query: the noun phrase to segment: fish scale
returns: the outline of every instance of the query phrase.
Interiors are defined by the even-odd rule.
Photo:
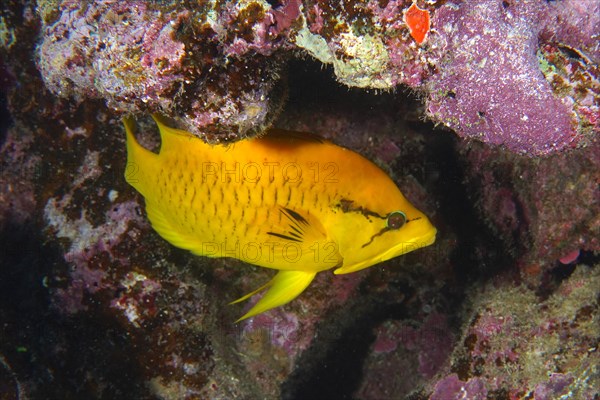
[[[232,145],[209,145],[187,132],[168,127],[158,116],[153,116],[161,133],[161,148],[158,154],[143,148],[133,136],[134,125],[131,120],[124,120],[127,137],[128,166],[125,179],[145,198],[148,217],[154,229],[170,243],[198,255],[210,257],[234,257],[251,264],[280,271],[267,284],[234,302],[245,300],[262,291],[267,292],[241,319],[247,318],[288,302],[304,291],[318,272],[331,269],[337,274],[354,272],[433,243],[437,232],[425,215],[409,203],[391,179],[378,167],[360,155],[310,134],[272,130],[263,137],[239,141]]]

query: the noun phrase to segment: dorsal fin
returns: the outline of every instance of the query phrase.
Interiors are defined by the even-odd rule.
[[[133,119],[129,117],[124,117],[122,121],[125,127],[126,135],[126,145],[128,157],[128,162],[133,162],[141,156],[157,155],[149,150],[140,145],[135,136],[136,125]]]
[[[168,125],[168,121],[163,117],[157,113],[153,113],[152,116],[158,127],[161,138],[161,150],[168,148],[173,141],[174,137],[194,139],[201,141],[201,139],[184,130],[172,128]]]

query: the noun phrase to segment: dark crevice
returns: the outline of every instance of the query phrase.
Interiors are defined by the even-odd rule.
[[[373,300],[346,309],[337,315],[332,315],[317,328],[318,336],[312,343],[310,348],[303,353],[295,369],[281,387],[282,400],[324,399],[331,400],[341,400],[352,399],[353,395],[360,386],[362,381],[363,364],[370,352],[371,346],[375,338],[374,329],[384,321],[390,319],[403,319],[407,317],[405,305],[401,303],[395,304],[383,304]],[[334,327],[329,328],[327,320],[335,320]],[[347,321],[346,326],[338,327],[341,321]]]
[[[130,340],[115,321],[103,316],[102,311],[89,304],[89,310],[70,317],[60,312],[51,305],[51,296],[44,277],[56,275],[59,270],[66,269],[61,250],[49,242],[45,242],[35,226],[21,226],[5,222],[0,234],[2,246],[0,254],[0,351],[4,372],[0,373],[0,387],[14,388],[20,385],[24,395],[33,399],[58,399],[107,398],[116,399],[151,398],[136,365]]]
[[[468,165],[462,163],[458,148],[458,141],[452,132],[439,132],[432,123],[424,122],[417,116],[423,105],[416,99],[400,92],[388,92],[377,95],[360,90],[347,88],[336,83],[330,68],[323,71],[322,66],[304,61],[300,63],[292,63],[290,70],[290,96],[288,106],[292,108],[306,107],[313,109],[358,110],[385,110],[398,118],[398,123],[405,125],[412,134],[420,135],[426,143],[420,151],[404,151],[401,158],[391,165],[392,172],[400,176],[411,174],[439,204],[434,222],[438,229],[440,238],[447,232],[453,232],[457,237],[457,244],[449,257],[454,274],[453,288],[451,295],[456,309],[460,309],[466,288],[475,282],[490,279],[499,271],[511,265],[512,258],[504,243],[485,226],[476,209],[466,179]],[[352,318],[348,317],[348,325],[336,334],[327,335],[327,323],[320,326],[318,337],[303,354],[294,371],[282,386],[282,397],[287,400],[312,399],[350,399],[361,384],[363,367],[373,341],[375,328],[385,320],[402,320],[414,316],[405,304],[382,304],[367,296],[361,300],[361,306],[352,308]],[[341,319],[330,316],[339,324]]]
[[[537,292],[535,294],[539,296],[540,301],[544,301],[550,297],[560,286],[565,281],[574,273],[578,264],[582,264],[590,266],[594,266],[600,263],[600,254],[588,251],[582,251],[576,261],[568,264],[563,264],[557,261],[555,266],[552,269],[545,271],[542,277],[542,284],[540,284]]]
[[[500,271],[510,267],[513,263],[512,252],[506,249],[506,244],[490,230],[481,219],[475,205],[473,198],[469,193],[469,187],[464,183],[467,173],[466,166],[461,162],[456,150],[457,140],[451,132],[441,132],[437,135],[442,137],[430,141],[427,145],[427,162],[435,167],[440,176],[437,182],[429,188],[433,197],[439,200],[438,214],[444,217],[443,224],[447,224],[457,236],[457,245],[451,254],[449,258],[457,276],[464,284],[485,279],[489,279]]]
[[[600,252],[585,251],[581,251],[580,255],[577,261],[577,263],[586,264],[584,265],[593,266],[599,264],[600,264]]]

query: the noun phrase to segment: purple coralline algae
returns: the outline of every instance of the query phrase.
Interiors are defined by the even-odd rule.
[[[81,2],[65,1],[60,3],[62,11],[56,20],[44,28],[45,34],[50,40],[43,40],[39,47],[40,56],[39,65],[41,73],[45,76],[47,88],[58,95],[71,95],[76,99],[100,97],[107,98],[109,106],[122,108],[126,110],[133,109],[136,103],[144,103],[162,93],[175,92],[182,78],[182,60],[185,54],[185,46],[173,39],[174,29],[178,24],[176,20],[163,17],[159,10],[148,10],[147,2],[94,2],[85,7]],[[165,110],[170,108],[164,103]]]
[[[389,90],[402,83],[422,93],[429,118],[454,130],[460,137],[471,138],[529,155],[543,155],[571,147],[583,147],[596,138],[600,122],[599,40],[600,30],[600,4],[593,1],[584,7],[576,0],[559,2],[525,1],[417,2],[431,19],[431,27],[420,44],[413,37],[404,17],[412,1],[404,0],[335,3],[327,1],[286,1],[274,6],[265,1],[164,4],[154,4],[141,1],[83,3],[64,0],[51,12],[43,12],[43,38],[38,48],[38,65],[47,86],[56,95],[78,99],[101,98],[119,112],[162,111],[180,120],[187,129],[210,140],[228,140],[250,135],[267,127],[279,111],[285,94],[284,65],[299,50],[334,68],[337,79],[348,86]]]
[[[377,337],[373,347],[374,353],[387,353],[396,350],[398,345],[402,345],[406,350],[418,352],[418,372],[426,378],[430,378],[434,376],[438,369],[445,361],[452,344],[452,337],[446,334],[448,328],[446,317],[441,314],[431,314],[423,322],[423,326],[418,329],[408,326],[396,326],[400,324],[390,323],[383,325],[377,333]]]
[[[0,152],[0,187],[5,188],[0,193],[0,226],[4,225],[11,220],[21,223],[26,223],[37,206],[34,194],[33,179],[39,177],[41,158],[32,155],[30,151],[34,141],[33,132],[27,131],[17,137],[13,134],[9,134]]]
[[[436,384],[434,391],[429,399],[432,400],[457,400],[462,399],[483,400],[488,398],[488,392],[483,383],[479,378],[472,378],[465,382],[458,379],[456,375],[452,374]]]
[[[576,1],[563,2],[560,6],[539,2],[488,1],[479,3],[471,2],[445,7],[437,13],[434,22],[444,34],[443,56],[439,64],[440,73],[429,79],[428,111],[434,119],[442,122],[462,136],[475,138],[488,143],[505,146],[513,151],[529,154],[548,154],[558,149],[576,145],[579,141],[592,138],[597,130],[597,117],[588,118],[588,106],[593,108],[592,114],[598,114],[599,85],[597,63],[600,58],[600,50],[591,37],[600,35],[600,5],[595,1],[583,10]],[[581,50],[582,56],[573,55],[565,64],[551,61],[549,53],[568,52],[572,45]],[[580,30],[580,35],[572,39],[570,32]],[[574,91],[561,89],[570,85],[574,86]]]
[[[440,313],[432,313],[424,318],[420,326],[414,321],[386,321],[375,330],[376,337],[371,347],[371,352],[366,360],[364,370],[365,378],[356,394],[357,398],[365,400],[374,400],[384,398],[402,397],[411,392],[415,386],[422,385],[442,370],[448,359],[455,343],[452,334],[448,334],[449,330],[448,322],[445,315]],[[389,374],[388,371],[402,371],[402,374]]]
[[[279,76],[277,57],[267,58],[277,47],[277,37],[291,22],[281,16],[282,10],[265,11],[263,3],[237,2],[200,6],[196,9],[174,4],[161,5],[143,1],[112,2],[108,1],[85,3],[64,0],[57,4],[58,9],[43,15],[44,38],[38,48],[38,65],[47,86],[53,93],[80,101],[86,98],[106,99],[108,106],[122,112],[159,111],[182,117],[183,123],[191,132],[201,133],[208,139],[216,139],[212,134],[219,133],[218,139],[226,140],[230,137],[244,136],[250,131],[261,130],[273,116],[271,111],[280,108],[276,100],[283,95],[275,78]]]

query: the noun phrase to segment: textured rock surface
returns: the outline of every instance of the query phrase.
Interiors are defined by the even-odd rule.
[[[578,265],[574,273],[548,298],[542,301],[531,291],[521,287],[507,287],[501,284],[494,287],[487,287],[473,295],[473,315],[454,351],[450,368],[451,373],[435,383],[431,399],[459,399],[466,391],[469,398],[522,398],[549,399],[567,396],[574,398],[591,399],[598,395],[596,387],[600,381],[600,371],[597,364],[599,357],[597,353],[599,315],[598,310],[598,288],[600,284],[597,268],[591,269],[584,265]]]
[[[53,2],[45,8],[37,8],[42,20],[43,39],[38,48],[38,65],[47,87],[55,94],[80,101],[90,98],[105,99],[108,106],[122,112],[161,111],[181,116],[184,126],[208,139],[226,140],[264,129],[280,106],[283,90],[279,87],[280,61],[274,53],[279,36],[267,28],[277,21],[267,2],[233,2],[195,5],[191,2],[106,1],[83,3],[69,0]]]
[[[47,87],[55,94],[76,99],[99,98],[120,112],[162,111],[178,118],[187,129],[210,140],[231,140],[262,131],[280,111],[285,92],[284,65],[300,50],[325,64],[333,65],[337,79],[347,86],[390,90],[402,83],[420,92],[427,103],[428,117],[453,129],[459,136],[503,146],[515,152],[536,155],[547,154],[572,146],[584,146],[596,138],[600,125],[599,37],[600,33],[600,4],[592,1],[584,8],[579,0],[555,2],[537,1],[446,1],[420,2],[423,12],[431,17],[431,30],[422,29],[419,43],[412,37],[406,16],[411,0],[344,2],[289,0],[274,4],[264,1],[221,2],[159,2],[132,1],[83,3],[66,0],[42,3],[38,10],[42,20],[43,38],[37,50],[38,65]],[[13,47],[14,33],[5,21],[5,46]]]

